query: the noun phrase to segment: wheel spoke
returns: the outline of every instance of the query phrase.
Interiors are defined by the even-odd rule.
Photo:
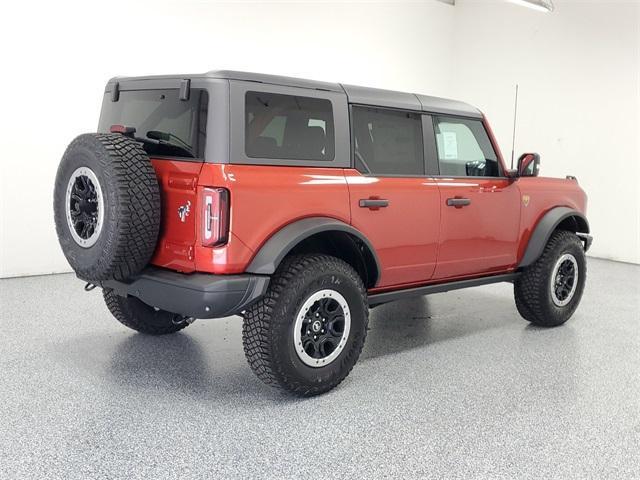
[[[335,342],[331,339],[327,338],[323,339],[319,344],[319,353],[323,356],[321,357],[325,357],[329,355],[335,350],[337,346],[337,342]]]

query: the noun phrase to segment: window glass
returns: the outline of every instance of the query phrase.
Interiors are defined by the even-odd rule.
[[[122,125],[136,128],[135,136],[144,140],[143,147],[149,155],[196,157],[203,155],[206,136],[206,128],[208,97],[206,90],[200,89],[191,89],[189,101],[179,100],[179,92],[176,88],[175,89],[149,90],[121,91],[118,102],[112,102],[110,93],[104,96],[98,132],[109,132],[112,125]]]
[[[421,122],[420,115],[401,111],[363,107],[352,107],[352,122],[355,162],[357,168],[365,173],[369,172],[378,175],[424,175],[424,163]]]
[[[312,160],[333,160],[335,147],[332,106],[329,100],[316,98],[250,91],[245,95],[245,148],[247,156],[257,158]]]
[[[497,157],[484,127],[481,121],[461,118],[439,116],[434,119],[435,130],[440,172],[441,175],[460,176],[501,176]]]

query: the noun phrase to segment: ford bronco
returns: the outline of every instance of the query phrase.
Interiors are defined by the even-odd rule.
[[[150,335],[176,333],[196,319],[242,315],[244,352],[252,369],[263,382],[300,395],[322,394],[339,384],[355,365],[365,342],[369,307],[403,298],[499,282],[513,282],[517,310],[528,322],[549,328],[569,320],[580,302],[586,279],[585,252],[592,242],[585,213],[587,198],[574,176],[561,179],[538,177],[539,155],[531,153],[520,156],[515,170],[507,169],[486,118],[479,110],[462,102],[421,95],[276,76],[216,70],[200,75],[116,78],[106,84],[97,133],[80,135],[68,146],[57,172],[54,196],[55,223],[62,250],[79,278],[90,287],[101,286],[107,309],[125,326]]]

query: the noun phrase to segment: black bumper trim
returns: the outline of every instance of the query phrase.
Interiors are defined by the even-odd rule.
[[[182,315],[197,318],[218,318],[238,314],[263,295],[267,289],[270,277],[265,275],[244,274],[236,275],[219,275],[199,273],[186,274],[154,267],[148,267],[138,276],[125,282],[113,280],[102,282],[101,287],[112,289],[120,295],[136,297],[151,306]]]

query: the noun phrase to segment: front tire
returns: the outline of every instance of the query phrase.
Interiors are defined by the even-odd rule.
[[[244,313],[243,332],[243,346],[249,365],[257,376],[267,384],[300,396],[311,396],[326,392],[337,386],[349,373],[358,359],[364,344],[368,322],[368,309],[365,289],[361,279],[351,266],[339,259],[325,255],[295,255],[285,259],[275,272],[266,295]]]
[[[152,335],[161,335],[175,333],[185,328],[189,323],[187,318],[177,314],[152,307],[146,304],[137,298],[130,296],[124,297],[119,295],[112,290],[108,289],[103,289],[103,296],[106,306],[115,318],[122,324],[132,329],[145,334]]]
[[[583,293],[586,277],[586,258],[582,244],[577,235],[568,231],[555,231],[551,237],[540,258],[523,272],[514,283],[514,290],[516,305],[521,316],[533,324],[544,327],[553,327],[563,324],[573,315],[579,304]]]

